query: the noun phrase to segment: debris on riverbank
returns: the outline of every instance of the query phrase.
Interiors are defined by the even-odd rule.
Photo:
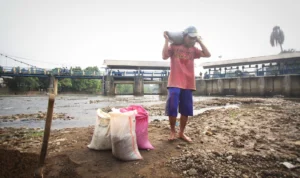
[[[215,110],[210,110],[190,118],[185,132],[193,139],[193,143],[189,144],[179,139],[172,142],[167,141],[169,133],[168,121],[154,121],[149,124],[149,139],[156,149],[151,151],[140,150],[144,160],[132,162],[122,162],[113,158],[111,151],[97,151],[89,150],[86,146],[90,143],[94,127],[76,128],[70,128],[52,131],[49,142],[47,162],[45,166],[45,177],[100,177],[148,177],[240,177],[244,178],[257,177],[299,177],[300,173],[300,102],[278,98],[265,99],[255,98],[218,98],[210,100],[195,102],[194,107],[199,108],[237,104],[240,108],[223,108]],[[6,153],[11,156],[10,163],[2,162],[0,166],[6,170],[11,170],[14,165],[18,165],[12,174],[0,173],[0,177],[15,176],[18,171],[24,171],[22,165],[35,164],[36,155],[39,154],[42,141],[42,131],[38,129],[12,128],[0,128],[0,160],[7,160]],[[164,114],[164,104],[145,106],[151,115]],[[33,170],[28,167],[27,176]]]
[[[18,120],[22,121],[35,120],[45,120],[48,113],[40,111],[38,113],[32,114],[17,114],[9,116],[0,116],[0,122],[12,122]],[[53,113],[53,120],[57,119],[66,120],[70,120],[75,118],[73,117],[67,116],[65,113]]]

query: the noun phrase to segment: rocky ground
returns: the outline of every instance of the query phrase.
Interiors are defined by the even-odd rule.
[[[186,129],[187,134],[193,139],[193,143],[189,144],[179,139],[172,142],[167,141],[169,130],[167,121],[154,121],[149,124],[149,138],[156,150],[140,150],[144,160],[129,162],[122,162],[113,157],[111,151],[96,151],[85,148],[91,140],[94,127],[53,130],[49,141],[48,152],[44,173],[45,177],[121,177],[241,177],[245,178],[249,177],[300,177],[300,103],[296,100],[285,100],[281,98],[264,99],[258,98],[218,98],[205,101],[194,102],[196,109],[214,106],[223,106],[233,104],[237,104],[240,108],[223,108],[215,110],[210,110],[191,118]],[[0,168],[0,177],[32,177],[33,172],[36,167],[42,141],[43,130],[21,128],[17,129],[3,127],[0,131]],[[164,115],[164,105],[145,106],[151,115]]]
[[[12,122],[18,120],[22,121],[33,120],[45,120],[48,113],[40,111],[38,113],[32,114],[19,114],[7,116],[0,116],[0,122]],[[70,120],[75,118],[73,117],[67,116],[65,113],[53,113],[53,117],[54,121],[55,119]]]

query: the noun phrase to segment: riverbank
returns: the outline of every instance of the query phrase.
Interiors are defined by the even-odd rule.
[[[299,167],[300,163],[300,105],[298,101],[285,100],[281,98],[264,99],[260,98],[217,98],[200,101],[196,101],[194,107],[201,108],[216,106],[220,106],[220,109],[210,110],[190,118],[186,131],[193,140],[193,144],[188,144],[179,139],[172,142],[167,141],[169,130],[168,121],[154,121],[149,124],[149,138],[156,150],[142,151],[143,160],[131,162],[122,162],[113,157],[111,151],[97,151],[89,150],[86,146],[90,143],[93,132],[93,126],[78,128],[69,128],[51,131],[47,160],[45,168],[45,177],[129,177],[250,177],[299,177],[300,173]],[[42,140],[42,130],[38,129],[14,128],[0,128],[0,157],[2,170],[0,177],[30,177],[36,167]],[[164,103],[144,106],[151,115],[163,115]],[[240,106],[237,108],[227,108],[223,106],[232,104]],[[286,168],[287,162],[295,166],[294,168]]]

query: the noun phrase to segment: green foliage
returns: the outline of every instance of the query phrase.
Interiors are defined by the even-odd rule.
[[[72,87],[72,80],[69,78],[65,78],[61,80],[59,80],[58,85],[59,90],[60,89],[64,88],[65,89],[71,89]]]
[[[44,131],[29,131],[26,135],[27,138],[29,138],[42,137],[44,135]]]
[[[96,66],[92,66],[94,67],[88,67],[85,69],[84,70],[85,75],[99,75],[100,73],[100,71],[98,67]]]
[[[285,38],[284,33],[280,28],[279,26],[275,26],[273,29],[273,30],[270,37],[270,43],[272,47],[277,46],[279,44],[281,48],[281,52],[283,52],[282,45],[284,42]]]
[[[9,88],[13,91],[29,91],[36,90],[40,87],[39,80],[37,77],[26,77],[28,78],[22,77],[16,77],[12,79],[5,79]]]
[[[49,86],[50,80],[48,77],[46,78],[39,78],[39,82],[40,88],[45,90],[46,91]]]
[[[86,92],[90,93],[99,92],[101,91],[101,80],[95,79],[69,79],[67,78],[60,81],[59,82],[58,86],[60,89],[60,91],[63,91]]]
[[[117,84],[116,87],[116,94],[132,94],[133,92],[133,85],[131,84]]]
[[[145,84],[144,87],[144,93],[159,93],[159,85],[157,84]]]
[[[59,91],[80,92],[84,92],[91,93],[100,92],[101,90],[101,80],[97,79],[75,79],[65,78],[58,81],[58,87]],[[12,79],[5,79],[5,81],[10,89],[13,91],[28,91],[33,90],[44,89],[46,90],[49,86],[50,79],[48,78],[26,77],[16,77]],[[83,71],[80,67],[76,67],[72,69],[73,73],[73,75],[83,75],[84,72],[86,76],[87,75],[91,75],[96,74],[100,72],[98,67],[96,66],[86,67]],[[58,69],[60,68],[54,68],[56,69],[52,69],[53,74],[58,74]],[[129,89],[125,87],[125,91],[129,90],[131,89]],[[22,69],[17,68],[20,70]]]

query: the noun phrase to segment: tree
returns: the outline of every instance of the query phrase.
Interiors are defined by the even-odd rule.
[[[97,92],[101,91],[101,81],[97,79],[73,79],[72,82],[72,88],[74,91],[78,91],[93,92]]]
[[[95,74],[99,73],[99,68],[96,66],[92,66],[94,67],[88,67],[85,69],[84,70],[86,75],[93,75],[95,71]]]
[[[29,91],[36,90],[38,89],[40,85],[39,84],[39,79],[36,77],[16,77],[12,79],[6,79],[7,84],[9,88],[13,91]]]
[[[39,78],[39,85],[40,89],[44,89],[46,91],[49,86],[50,82],[50,78],[46,77],[48,78]]]
[[[58,80],[58,85],[59,91],[77,91],[89,93],[93,93],[100,92],[101,90],[101,84],[102,84],[100,79],[75,79],[66,78]],[[26,91],[42,89],[46,89],[48,88],[50,83],[50,79],[49,77],[45,78],[29,77],[15,77],[11,79],[4,79],[7,84],[8,87],[13,91]],[[73,75],[83,75],[84,72],[85,74],[86,75],[90,75],[99,74],[100,69],[96,66],[91,66],[82,70],[81,67],[77,67],[73,68]],[[52,70],[53,74],[57,75],[60,68],[55,68],[53,69]],[[22,69],[18,67],[17,70],[22,70],[24,73],[26,69]],[[122,90],[128,90],[128,86],[126,89],[126,87]]]
[[[129,94],[133,93],[133,85],[131,84],[117,84],[116,87],[116,91],[117,89],[116,93],[119,94]]]
[[[281,50],[282,53],[283,51],[282,44],[284,43],[284,39],[285,39],[283,31],[281,30],[279,26],[275,26],[274,28],[273,26],[273,30],[270,37],[270,42],[272,47],[277,46],[279,43]]]
[[[72,80],[69,78],[65,78],[61,80],[59,80],[58,85],[58,87],[60,91],[65,90],[71,89],[72,87]]]

